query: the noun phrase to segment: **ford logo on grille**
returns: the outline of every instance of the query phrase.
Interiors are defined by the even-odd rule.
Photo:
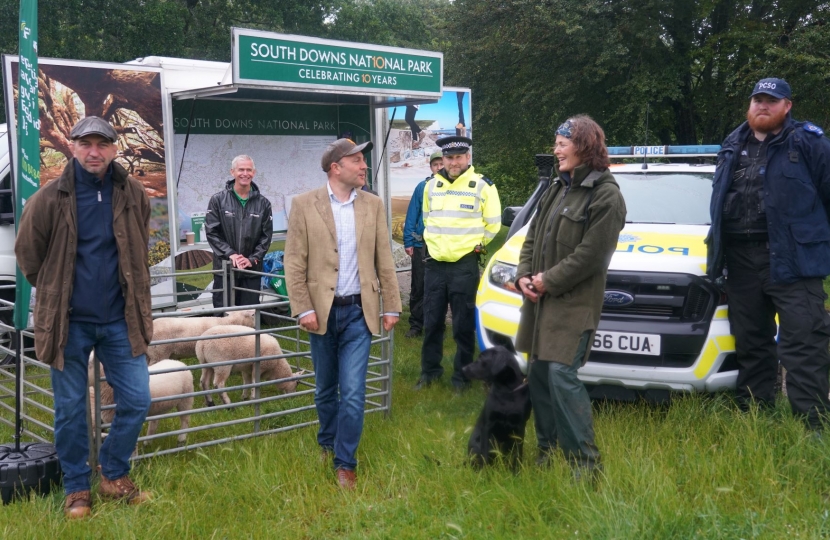
[[[606,290],[604,296],[603,306],[610,307],[621,307],[631,305],[634,301],[634,297],[630,294],[624,291]]]

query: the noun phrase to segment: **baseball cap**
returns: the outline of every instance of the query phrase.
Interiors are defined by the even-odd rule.
[[[441,151],[436,151],[430,155],[429,161],[430,165],[436,159],[442,159],[443,157],[443,152]]]
[[[323,171],[328,172],[332,164],[347,156],[355,154],[359,152],[368,152],[374,147],[371,141],[358,145],[350,139],[346,138],[341,138],[330,144],[323,153],[321,160],[321,164]]]
[[[75,140],[91,134],[95,134],[115,142],[117,141],[118,137],[117,133],[110,123],[98,116],[87,116],[74,125],[70,132],[70,139]]]
[[[780,99],[784,98],[788,99],[792,99],[791,89],[788,83],[784,79],[776,78],[765,78],[757,82],[751,95],[750,98],[758,94],[767,94],[776,98]]]

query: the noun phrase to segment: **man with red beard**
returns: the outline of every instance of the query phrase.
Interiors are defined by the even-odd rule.
[[[792,106],[790,85],[780,78],[765,78],[756,84],[750,98],[747,120],[726,138],[719,154],[710,209],[712,224],[708,240],[708,273],[712,280],[725,285],[728,301],[730,326],[735,337],[738,366],[737,399],[742,409],[747,411],[753,401],[763,408],[774,408],[778,360],[785,367],[788,397],[794,413],[803,417],[811,431],[820,432],[829,408],[830,376],[830,317],[824,308],[825,294],[821,282],[830,272],[830,143],[821,128],[811,123],[796,121],[789,115]]]

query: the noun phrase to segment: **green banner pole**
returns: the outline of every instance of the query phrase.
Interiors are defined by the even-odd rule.
[[[32,196],[39,188],[40,169],[40,149],[38,84],[37,37],[37,0],[21,0],[20,5],[19,32],[19,59],[17,133],[18,151],[15,189],[15,225],[17,230],[26,200]],[[28,325],[28,316],[31,293],[31,286],[17,266],[16,275],[16,290],[14,312],[14,324],[16,329],[25,329]]]

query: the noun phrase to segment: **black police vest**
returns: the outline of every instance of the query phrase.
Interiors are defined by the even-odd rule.
[[[722,210],[723,214],[723,232],[727,235],[747,240],[767,240],[768,232],[763,194],[764,188],[764,176],[767,164],[767,150],[769,142],[775,137],[769,137],[763,142],[757,141],[751,133],[748,139],[743,146],[740,153],[737,167],[733,175],[731,186],[725,197]]]

